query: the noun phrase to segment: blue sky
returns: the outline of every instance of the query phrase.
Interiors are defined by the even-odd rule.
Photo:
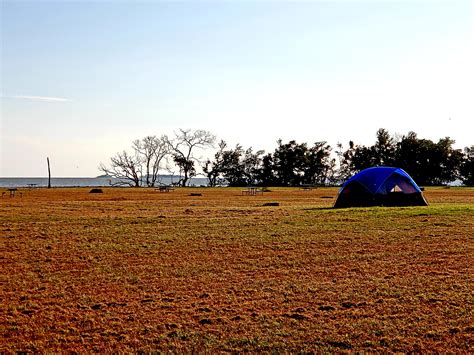
[[[454,138],[460,148],[473,144],[474,100],[474,13],[472,1],[263,1],[51,1],[3,1],[1,5],[1,69],[0,176],[46,176],[46,156],[51,158],[54,176],[94,176],[99,174],[98,165],[116,152],[128,148],[132,140],[148,135],[170,134],[178,128],[208,129],[232,145],[237,143],[272,152],[278,138],[308,142],[326,140],[334,147],[339,141],[345,144],[351,139],[359,143],[373,144],[377,128],[387,128],[392,134],[405,134],[412,129],[421,137],[435,140],[447,136]]]

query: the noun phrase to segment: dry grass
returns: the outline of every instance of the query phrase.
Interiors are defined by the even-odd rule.
[[[0,351],[127,351],[339,351],[344,350],[472,352],[474,348],[473,246],[474,224],[474,189],[426,189],[430,207],[330,209],[337,189],[302,190],[273,188],[262,196],[242,196],[240,189],[178,189],[169,193],[160,193],[150,189],[104,189],[104,194],[88,194],[89,189],[37,189],[26,191],[22,197],[0,199],[0,264],[1,268]],[[279,207],[262,207],[265,202],[279,202]]]

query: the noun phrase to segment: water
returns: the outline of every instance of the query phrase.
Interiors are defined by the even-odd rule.
[[[104,187],[109,186],[118,180],[105,177],[97,177],[95,178],[51,178],[51,187]],[[29,177],[15,178],[0,178],[0,187],[8,188],[19,187],[47,187],[48,183],[48,178]],[[180,179],[174,175],[174,177],[168,176],[162,176],[160,180],[160,184],[165,185],[169,185],[176,182]],[[207,186],[207,178],[191,178],[189,186]]]

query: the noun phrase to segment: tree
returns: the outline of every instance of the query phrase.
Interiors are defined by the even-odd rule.
[[[109,176],[117,180],[112,185],[117,185],[139,187],[142,183],[142,167],[140,158],[137,154],[131,155],[125,151],[121,153],[117,153],[114,157],[111,158],[111,164],[110,169],[103,164],[100,165],[99,169]]]
[[[190,178],[196,175],[195,162],[199,162],[199,159],[194,156],[195,150],[213,146],[216,138],[213,134],[208,131],[202,130],[187,130],[179,129],[179,132],[175,132],[175,137],[172,139],[164,135],[164,140],[165,140],[169,150],[173,157],[173,160],[180,170],[180,179],[179,184],[182,186],[186,186]]]
[[[159,138],[155,136],[147,136],[140,140],[136,140],[132,142],[132,147],[133,151],[131,154],[124,151],[111,158],[110,167],[100,164],[99,169],[109,176],[115,179],[113,185],[140,187],[144,184],[149,187],[154,187],[157,181],[161,163],[168,153],[168,146],[163,137]]]
[[[364,169],[377,165],[378,160],[375,156],[375,151],[374,147],[367,147],[363,145],[358,145],[351,141],[350,140],[348,150],[341,152],[342,146],[340,143],[338,146],[339,151],[338,154],[339,155],[340,173],[339,175],[340,179],[344,180],[356,173]]]
[[[252,147],[250,147],[245,151],[242,162],[241,162],[243,177],[246,185],[255,185],[259,183],[258,178],[259,172],[261,168],[262,160],[261,156],[264,154],[264,150],[259,150],[254,153]]]
[[[306,158],[304,161],[305,164],[304,169],[304,183],[314,185],[325,185],[333,180],[333,177],[335,173],[335,160],[331,156],[331,147],[324,141],[314,143],[313,147],[309,148],[306,153]]]
[[[337,175],[337,183],[341,183],[351,177],[354,173],[352,166],[352,161],[354,153],[354,147],[355,145],[353,141],[349,141],[349,148],[345,152],[342,143],[338,142],[337,145],[336,155],[338,156],[339,164]]]
[[[340,161],[340,177],[347,177],[359,171],[370,167],[384,165],[401,167],[410,174],[417,183],[421,185],[439,185],[449,183],[459,177],[459,171],[463,156],[461,151],[453,148],[454,141],[448,137],[441,139],[436,143],[427,139],[418,139],[416,132],[410,132],[406,135],[402,136],[398,141],[390,136],[388,132],[384,129],[377,130],[377,138],[376,143],[372,146],[358,146],[351,142],[348,150],[342,153],[342,145],[338,145],[338,154]]]
[[[401,167],[410,174],[419,185],[439,185],[448,183],[460,177],[460,167],[463,160],[463,155],[461,151],[453,148],[454,141],[448,137],[441,139],[436,143],[427,139],[418,139],[416,132],[410,132],[397,140],[389,135],[388,131],[382,128],[377,131],[377,139],[375,144],[371,146],[356,145],[351,141],[347,150],[343,152],[342,145],[338,143],[338,152],[340,169],[339,180],[345,180],[351,175],[359,171],[370,167],[384,165]]]
[[[187,181],[195,176],[196,176],[195,161],[190,159],[188,159],[183,156],[175,154],[174,156],[173,154],[173,160],[175,164],[179,167],[180,171],[180,179],[178,184],[184,187],[187,183]]]
[[[247,184],[244,157],[245,152],[241,146],[237,144],[234,149],[223,149],[227,147],[225,146],[221,147],[223,148],[218,156],[216,154],[216,159],[213,164],[218,175],[220,180],[226,183],[230,186],[246,186]]]
[[[395,139],[391,137],[388,131],[380,127],[376,134],[376,142],[372,149],[373,157],[373,161],[375,165],[384,166],[390,166],[394,164],[395,156],[396,144]]]
[[[280,186],[294,186],[303,183],[304,170],[306,154],[308,149],[306,143],[300,144],[293,140],[285,144],[283,144],[281,139],[277,141],[278,145],[273,154],[273,168],[277,182]]]
[[[267,177],[273,169],[274,175],[274,181],[277,185],[286,186],[294,186],[304,184],[326,184],[333,178],[335,166],[335,161],[331,156],[331,147],[325,142],[316,142],[313,146],[308,148],[306,143],[298,143],[293,140],[285,144],[279,139],[277,149],[275,150],[271,159],[268,157],[263,157],[262,162],[262,166],[266,169],[263,175]],[[274,163],[271,170],[268,165],[270,162]]]
[[[224,150],[222,156],[222,161],[220,171],[223,180],[230,186],[246,186],[245,174],[243,165],[242,161],[244,152],[243,148],[238,143],[234,149]]]
[[[262,159],[261,157],[264,151],[260,150],[254,153],[252,147],[245,150],[238,143],[234,149],[225,149],[227,146],[223,140],[219,144],[220,149],[215,155],[214,161],[212,162],[208,160],[203,167],[203,169],[207,176],[211,186],[217,181],[224,182],[231,186],[244,186],[258,184],[260,175]]]
[[[436,167],[437,174],[434,178],[434,184],[439,185],[446,184],[455,180],[460,177],[460,170],[463,160],[463,154],[461,150],[453,148],[455,141],[449,137],[446,137],[439,140],[433,153],[434,157],[434,164]]]
[[[221,164],[220,169],[220,175],[225,182],[230,186],[245,186],[246,184],[244,177],[244,170],[241,162],[244,152],[242,147],[238,143],[235,148],[223,151]]]
[[[349,142],[349,148],[344,152],[342,152],[342,146],[339,142],[337,153],[339,157],[340,172],[339,179],[344,180],[356,173],[364,169],[375,166],[390,166],[395,164],[395,154],[397,146],[394,138],[392,138],[387,130],[380,128],[376,134],[376,143],[371,146],[357,145],[352,141]]]
[[[266,153],[261,159],[261,165],[256,177],[260,184],[264,186],[271,186],[276,184],[276,180],[274,172],[274,168],[273,157],[271,153]]]
[[[159,138],[155,136],[147,136],[140,140],[133,141],[132,146],[136,153],[140,157],[145,169],[145,176],[146,186],[153,187],[157,181],[161,162],[165,158],[168,153],[168,146],[163,136]]]
[[[208,179],[208,184],[210,187],[214,187],[221,182],[220,179],[222,171],[224,150],[227,146],[227,143],[224,141],[222,139],[218,145],[219,149],[215,154],[213,163],[208,159],[201,168]]]
[[[418,139],[417,134],[409,131],[408,135],[402,137],[397,146],[395,164],[408,172],[419,185],[439,185],[448,183],[455,180],[459,175],[459,171],[463,158],[462,152],[453,148],[454,141],[448,137],[441,139],[436,143],[430,140],[424,139]]]
[[[464,150],[464,155],[460,168],[460,178],[466,186],[474,186],[474,146],[470,146],[472,147],[466,147]]]

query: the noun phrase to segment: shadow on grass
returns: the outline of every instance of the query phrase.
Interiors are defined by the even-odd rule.
[[[304,211],[309,211],[326,210],[337,210],[331,206],[327,206],[325,207],[315,207],[307,208],[303,208]]]

